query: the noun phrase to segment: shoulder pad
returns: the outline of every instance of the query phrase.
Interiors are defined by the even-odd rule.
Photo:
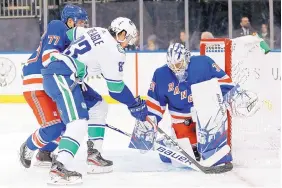
[[[48,27],[53,28],[57,28],[55,29],[62,28],[67,28],[67,26],[65,25],[66,24],[59,20],[52,20],[48,25]]]

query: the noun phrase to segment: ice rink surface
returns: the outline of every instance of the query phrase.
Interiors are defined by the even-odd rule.
[[[96,175],[87,175],[85,162],[86,154],[86,143],[82,145],[75,160],[74,167],[79,172],[83,173],[83,184],[76,187],[103,188],[133,188],[138,187],[167,188],[218,187],[268,187],[281,187],[280,138],[280,118],[270,111],[274,109],[262,108],[254,117],[245,119],[233,119],[233,146],[232,151],[234,159],[234,169],[230,172],[218,175],[208,175],[198,172],[175,168],[169,165],[161,163],[156,153],[150,152],[144,154],[128,149],[129,139],[125,136],[111,130],[106,131],[104,146],[104,156],[114,161],[114,173]],[[46,184],[47,183],[49,168],[44,168],[32,167],[29,169],[25,169],[21,166],[18,158],[18,154],[20,146],[30,134],[37,128],[37,124],[32,112],[26,104],[0,104],[0,147],[1,151],[0,160],[1,171],[0,182],[0,188],[35,188],[51,187]],[[125,106],[115,104],[109,106],[108,123],[125,131],[131,132],[134,125],[134,120],[130,115]],[[169,119],[165,118],[161,125],[168,133]]]

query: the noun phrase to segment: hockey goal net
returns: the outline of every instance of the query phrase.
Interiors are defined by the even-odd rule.
[[[232,40],[223,38],[222,39],[218,39],[214,38],[215,39],[202,39],[200,45],[200,55],[206,55],[212,58],[227,74],[229,76],[232,78],[232,73],[231,69],[232,63]],[[228,111],[227,114],[228,119],[227,126],[227,142],[230,147],[232,146],[232,120],[231,116]]]
[[[262,46],[266,43],[257,35],[250,35],[232,39],[222,38],[206,39],[202,39],[200,43],[200,54],[209,56],[226,72],[229,77],[231,77],[233,82],[240,85],[244,89],[250,90],[256,93],[261,93],[260,88],[260,83],[256,81],[257,74],[256,69],[260,66],[259,63],[270,50],[267,46]],[[228,116],[227,141],[231,148],[232,145],[232,118],[228,111]]]

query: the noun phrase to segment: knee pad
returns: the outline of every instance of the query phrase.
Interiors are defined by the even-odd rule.
[[[54,125],[42,128],[39,129],[39,133],[42,139],[46,142],[50,142],[58,138],[61,134],[64,129],[65,131],[65,124],[61,123],[56,123],[58,124],[54,124]]]
[[[195,145],[197,143],[196,132],[196,124],[194,123],[190,123],[190,125],[185,125],[184,123],[180,123],[178,124],[173,124],[172,126],[174,130],[176,137],[176,138],[180,139],[181,138],[189,138],[191,145]]]
[[[89,119],[88,124],[105,125],[106,123],[106,119],[108,111],[108,104],[103,100],[98,102],[97,102],[94,106],[90,108],[88,112],[89,112]]]

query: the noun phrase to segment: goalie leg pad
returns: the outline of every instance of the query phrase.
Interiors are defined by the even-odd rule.
[[[181,128],[178,130],[185,130],[182,132],[180,131],[178,135],[180,137],[178,138],[174,127],[172,126],[181,125],[181,124],[174,124],[172,125],[171,136],[172,139],[177,141],[178,143],[182,148],[183,149],[193,157],[194,155],[192,154],[195,154],[192,148],[192,147],[189,136],[196,139],[196,136],[194,132],[193,125],[190,128],[188,132],[186,128],[188,125],[183,124],[185,126],[177,126],[179,127],[177,128],[181,127],[185,129],[181,129]],[[161,154],[159,154],[161,161],[165,163],[171,163],[173,166],[178,167],[184,167],[183,164],[181,164],[176,161],[172,160],[169,158]],[[170,142],[166,142],[165,138],[162,138],[157,141],[158,143],[171,149],[177,151],[177,148],[176,148],[168,143]],[[195,129],[195,125],[194,123],[194,127]],[[195,147],[194,149],[196,149]],[[193,134],[190,134],[191,133]]]
[[[227,110],[223,102],[222,92],[216,78],[211,80],[192,85],[191,87],[193,96],[193,103],[194,103],[197,126],[196,131],[197,129],[198,150],[204,160],[212,156],[218,150],[227,144],[227,134],[228,129],[227,116]],[[223,157],[225,159],[221,161],[225,163],[231,161],[233,157]],[[221,159],[222,157],[217,161],[218,163]],[[202,92],[204,91],[210,91],[208,92]]]
[[[159,154],[159,156],[162,162],[165,163],[172,163],[171,159],[163,155]],[[158,140],[158,142],[159,144],[165,146],[166,146],[164,142],[164,138],[160,140]]]

